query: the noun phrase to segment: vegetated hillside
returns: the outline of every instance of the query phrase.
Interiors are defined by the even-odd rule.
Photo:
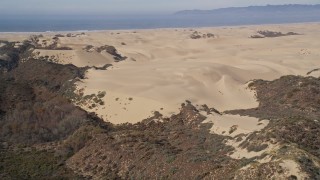
[[[243,110],[234,110],[225,113],[245,115],[271,120],[270,124],[258,134],[254,134],[250,139],[251,143],[255,141],[259,142],[264,139],[274,139],[284,145],[280,150],[288,154],[292,153],[291,155],[296,161],[300,163],[303,170],[309,173],[311,179],[320,179],[320,169],[319,165],[320,155],[320,90],[320,77],[284,76],[273,81],[256,80],[249,84],[257,93],[257,98],[260,102],[258,108]],[[301,153],[296,154],[298,149]]]
[[[235,110],[228,113],[230,113],[253,116],[263,119],[271,119],[272,121],[270,129],[274,134],[275,138],[282,142],[288,142],[296,144],[299,148],[303,149],[316,157],[320,157],[320,125],[320,78],[295,76],[285,76],[273,81],[267,81],[259,80],[255,81],[250,85],[256,89],[257,93],[257,97],[260,101],[260,104],[258,108],[243,110]]]
[[[86,68],[79,68],[72,65],[62,65],[32,58],[32,45],[26,41],[20,46],[7,42],[0,50],[2,57],[10,57],[12,61],[2,58],[1,62],[5,62],[1,67],[0,86],[0,179],[156,179],[247,179],[298,178],[294,175],[289,174],[287,169],[281,164],[285,161],[290,160],[297,163],[301,168],[301,173],[310,179],[320,179],[319,163],[320,107],[319,78],[292,76],[286,76],[274,81],[255,80],[250,87],[256,89],[260,104],[258,108],[254,109],[229,111],[229,113],[254,116],[263,119],[270,119],[270,124],[259,132],[255,132],[247,136],[239,135],[233,138],[212,133],[210,130],[213,124],[202,122],[208,117],[202,112],[221,114],[219,112],[206,106],[199,110],[188,101],[182,104],[180,113],[167,118],[156,112],[154,116],[134,125],[130,124],[114,125],[104,122],[93,114],[89,114],[83,110],[73,105],[68,98],[72,96],[74,82],[84,77]],[[225,143],[230,140],[241,142],[241,146],[251,152],[258,152],[266,150],[272,143],[278,146],[274,151],[268,151],[252,158],[233,159],[230,155],[237,150],[232,146]]]
[[[78,177],[73,172],[67,169],[63,164],[64,157],[56,155],[56,151],[57,143],[67,138],[80,129],[99,127],[106,129],[107,125],[98,119],[79,108],[74,106],[64,95],[67,89],[72,87],[72,84],[76,78],[83,78],[84,70],[71,65],[61,65],[32,59],[31,52],[33,47],[28,42],[24,42],[21,46],[15,47],[14,43],[6,43],[6,46],[1,47],[1,55],[9,58],[0,61],[5,62],[1,68],[2,72],[0,76],[0,151],[0,179],[23,179],[46,178],[61,178]],[[86,137],[74,141],[70,141],[71,145],[65,155],[68,156],[85,144]],[[22,56],[29,53],[27,58]],[[99,126],[102,122],[103,126]]]

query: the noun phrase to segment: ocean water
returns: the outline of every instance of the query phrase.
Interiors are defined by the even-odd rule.
[[[231,14],[224,14],[223,16],[205,15],[172,15],[150,16],[0,16],[0,32],[35,32],[58,31],[81,31],[104,30],[133,29],[143,29],[166,28],[175,28],[198,27],[208,27],[223,26],[244,25],[268,24],[289,23],[312,22],[320,22],[320,15],[314,16],[301,17],[285,16],[281,17],[259,16],[238,16]]]

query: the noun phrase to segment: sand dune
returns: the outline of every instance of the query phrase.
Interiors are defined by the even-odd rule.
[[[123,55],[130,57],[127,61],[114,64],[114,67],[104,71],[90,70],[87,74],[88,78],[78,85],[85,86],[88,93],[92,93],[103,90],[108,92],[105,98],[106,106],[104,110],[98,109],[99,114],[103,116],[110,114],[107,119],[113,123],[128,122],[136,122],[147,116],[152,115],[151,111],[159,111],[165,115],[169,115],[177,111],[183,101],[189,100],[195,104],[206,104],[221,111],[235,109],[256,107],[258,104],[254,97],[254,93],[246,88],[246,83],[253,79],[264,79],[271,80],[287,74],[304,75],[318,65],[319,53],[316,49],[320,48],[320,42],[309,43],[312,38],[320,37],[317,29],[320,25],[314,24],[307,28],[302,25],[256,26],[245,27],[207,28],[195,29],[199,32],[216,34],[217,38],[192,39],[188,36],[195,30],[183,29],[140,30],[135,33],[128,31],[119,31],[120,34],[106,32],[90,33],[87,40],[82,39],[84,44],[92,40],[94,44],[113,44]],[[284,32],[294,31],[304,35],[274,38],[252,39],[248,37],[261,29],[265,29]],[[115,96],[122,98],[129,97],[133,98],[132,104],[141,105],[138,109],[123,104],[115,109]],[[124,41],[127,45],[120,45]],[[116,110],[120,108],[124,110]]]
[[[181,103],[188,100],[197,105],[206,104],[210,107],[214,107],[220,111],[255,107],[259,104],[255,101],[254,92],[247,88],[246,83],[254,79],[262,79],[271,80],[287,74],[304,75],[315,68],[319,68],[320,49],[320,42],[313,39],[320,39],[319,24],[292,24],[290,25],[276,25],[187,29],[167,29],[88,32],[84,36],[60,38],[59,43],[63,46],[74,48],[68,51],[57,50],[53,51],[45,50],[38,50],[42,56],[59,56],[59,63],[66,64],[70,63],[80,66],[101,66],[112,63],[113,66],[104,71],[91,69],[87,72],[87,78],[78,84],[78,88],[85,88],[85,94],[92,94],[101,91],[108,92],[104,98],[105,105],[90,109],[84,106],[89,111],[95,111],[106,120],[116,124],[127,122],[133,123],[152,115],[152,111],[159,111],[167,116],[177,112]],[[108,45],[115,46],[120,54],[129,57],[126,61],[115,63],[112,56],[106,53],[86,52],[82,49],[87,45],[99,46]],[[286,32],[294,31],[303,35],[255,39],[248,38],[259,30],[266,30]],[[215,38],[190,39],[190,36],[195,30],[202,33],[215,33]],[[13,34],[4,36],[13,39]],[[16,39],[22,39],[23,35],[18,35]],[[124,100],[132,97],[130,103]],[[316,76],[318,72],[310,74]],[[48,36],[53,34],[47,33]]]

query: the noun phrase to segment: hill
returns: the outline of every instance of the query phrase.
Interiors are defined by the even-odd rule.
[[[242,14],[253,13],[260,14],[267,13],[272,14],[274,13],[281,14],[285,15],[289,13],[292,14],[300,13],[304,13],[316,15],[315,13],[319,13],[320,11],[320,4],[316,5],[306,5],[291,4],[287,5],[275,5],[259,6],[239,7],[222,8],[218,9],[208,10],[185,10],[174,13],[177,15],[192,15],[209,14],[214,15],[228,13],[233,13]]]
[[[320,21],[320,5],[270,5],[266,6],[261,6],[239,7],[235,7],[218,9],[210,10],[186,10],[177,12],[173,15],[182,19],[186,18],[192,21],[196,20],[201,22],[206,21],[206,25],[234,25],[257,24],[270,24],[289,23],[312,22],[316,22]]]

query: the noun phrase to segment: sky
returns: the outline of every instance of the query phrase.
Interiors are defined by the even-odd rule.
[[[279,4],[320,4],[320,0],[0,0],[0,14],[5,15],[54,15],[58,14],[71,15],[100,15],[117,14],[121,15],[140,14],[170,14],[180,10],[201,9],[205,10],[228,7],[237,7],[259,5],[265,5],[270,4],[274,5]]]

